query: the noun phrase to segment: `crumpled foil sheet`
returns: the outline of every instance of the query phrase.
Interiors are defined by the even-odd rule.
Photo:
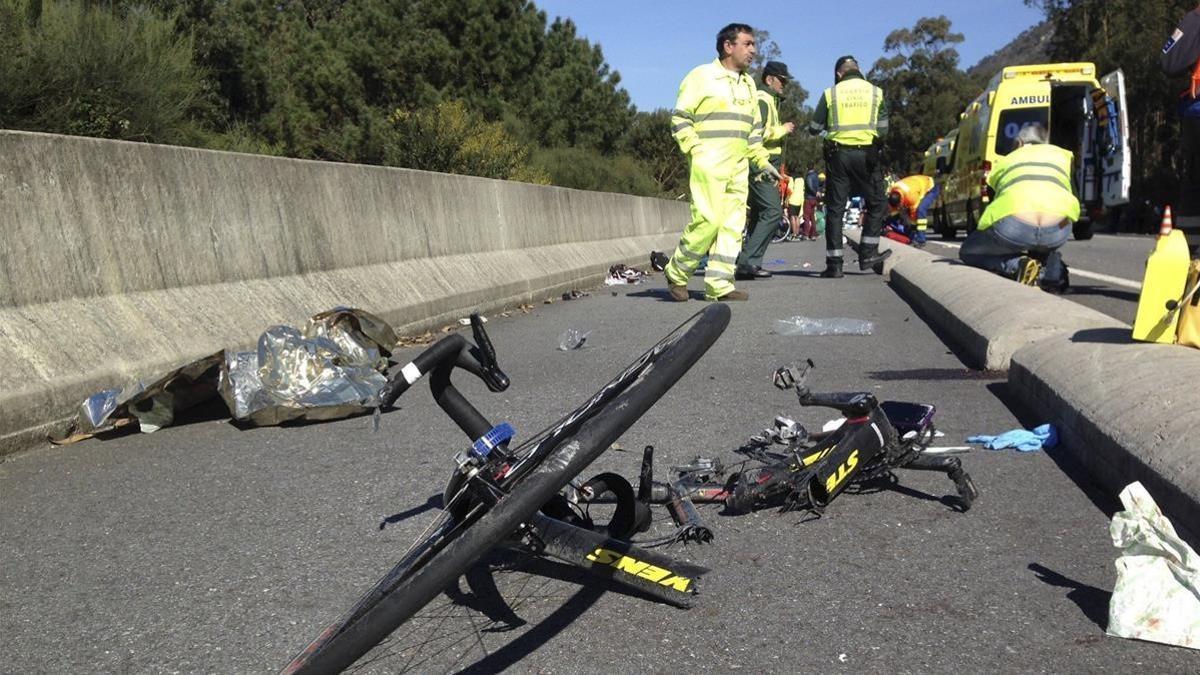
[[[72,443],[137,421],[141,430],[148,433],[172,424],[176,414],[220,394],[235,419],[263,426],[296,419],[319,420],[344,417],[377,407],[379,390],[386,382],[385,374],[391,349],[399,339],[391,326],[381,318],[363,310],[339,307],[311,316],[303,332],[288,326],[274,326],[260,336],[257,351],[244,352],[220,351],[169,372],[147,387],[139,381],[121,388],[106,389],[88,397],[66,431],[49,439],[58,444]]]
[[[387,352],[397,339],[389,324],[366,312],[338,308],[312,317],[303,333],[290,326],[273,326],[261,335],[256,352],[227,353],[221,374],[218,390],[235,419],[258,425],[271,425],[290,420],[323,420],[343,417],[367,411],[379,405],[379,391],[386,384]]]

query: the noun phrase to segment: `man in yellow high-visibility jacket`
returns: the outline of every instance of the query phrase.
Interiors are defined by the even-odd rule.
[[[749,294],[734,288],[735,268],[745,222],[750,163],[776,181],[780,178],[762,144],[763,129],[758,110],[753,79],[746,73],[757,51],[752,27],[744,24],[728,24],[717,34],[716,44],[718,59],[694,68],[681,83],[672,117],[672,135],[690,162],[691,219],[664,271],[672,300],[687,301],[687,282],[704,256],[709,258],[705,273],[705,298],[709,300],[746,300]]]
[[[735,276],[737,280],[751,280],[771,277],[771,273],[763,269],[761,265],[766,251],[778,227],[783,215],[779,189],[761,174],[752,171],[749,193],[749,212],[745,240],[738,258]],[[777,170],[781,170],[783,161],[783,139],[794,131],[794,122],[780,122],[777,102],[791,76],[785,63],[769,60],[763,68],[760,87],[757,92],[759,114],[763,124],[763,144],[768,152],[771,165]]]
[[[1058,250],[1066,243],[1072,232],[1071,226],[1080,216],[1080,204],[1072,190],[1073,153],[1048,143],[1048,132],[1042,125],[1034,123],[1019,130],[1015,150],[997,160],[988,176],[988,183],[996,195],[981,216],[976,230],[967,237],[960,250],[960,257],[965,263],[1007,276],[1027,285],[1039,285],[1050,291],[1064,290],[1067,284],[1066,270]]]
[[[888,119],[882,90],[865,80],[854,57],[842,56],[835,64],[835,86],[825,90],[817,105],[809,130],[813,135],[825,133],[824,156],[828,176],[826,190],[826,268],[820,275],[826,278],[839,278],[843,276],[843,221],[847,200],[853,195],[861,195],[866,203],[867,215],[863,226],[858,254],[860,270],[872,269],[890,255],[890,251],[879,252],[879,242],[886,201],[884,193],[885,185],[878,155],[878,138],[887,131]]]

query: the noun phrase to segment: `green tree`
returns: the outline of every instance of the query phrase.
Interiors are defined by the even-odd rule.
[[[203,71],[194,64],[192,39],[176,32],[174,20],[142,7],[120,12],[108,6],[55,0],[0,0],[0,127],[161,143],[190,143],[198,137],[200,131],[193,119],[205,102],[206,82]]]
[[[1178,169],[1175,149],[1178,144],[1178,125],[1175,119],[1175,110],[1183,83],[1170,81],[1161,71],[1159,65],[1160,47],[1183,15],[1195,7],[1195,0],[1027,0],[1027,4],[1041,7],[1054,27],[1049,53],[1054,61],[1093,62],[1102,74],[1118,68],[1124,70],[1134,193],[1163,203],[1174,201],[1178,188]]]
[[[462,101],[446,101],[432,108],[414,111],[396,110],[388,119],[395,133],[386,134],[383,158],[385,164],[429,170],[545,184],[550,182],[546,172],[529,164],[529,148],[509,134],[499,122],[486,122],[479,113],[473,113]]]
[[[688,168],[686,159],[680,151],[671,134],[670,110],[659,109],[652,112],[637,112],[619,143],[621,151],[638,162],[643,170],[655,183],[655,195],[676,199],[688,196]]]
[[[919,170],[922,153],[935,140],[957,124],[959,112],[975,92],[969,77],[958,68],[959,55],[953,45],[963,42],[962,34],[952,32],[950,20],[944,16],[920,18],[911,28],[893,30],[886,38],[883,45],[885,56],[875,61],[868,78],[883,90],[889,113],[889,129],[884,138],[882,156],[885,165],[902,174]]]
[[[529,137],[541,145],[551,147],[574,146],[596,149],[604,153],[612,153],[634,115],[627,92],[619,87],[620,75],[609,68],[600,48],[577,36],[574,22],[557,18],[548,30],[527,84],[517,103]]]

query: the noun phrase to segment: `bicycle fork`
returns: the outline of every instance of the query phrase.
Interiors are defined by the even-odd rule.
[[[943,472],[955,483],[964,511],[969,510],[979,493],[968,473],[962,469],[961,461],[957,457],[947,456],[919,455],[901,468],[907,469]]]

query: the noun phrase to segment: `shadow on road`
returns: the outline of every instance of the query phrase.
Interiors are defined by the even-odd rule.
[[[925,311],[903,294],[899,292],[893,282],[889,282],[890,287],[897,297],[904,301],[912,312],[923,321],[947,349],[947,353],[954,355],[959,361],[969,368],[974,369],[978,364],[977,360],[970,356],[965,346],[960,344],[950,332],[944,328]]]
[[[1107,297],[1119,300],[1137,302],[1140,296],[1137,292],[1113,289],[1102,286],[1081,286],[1072,284],[1069,289],[1069,294],[1075,296],[1081,296],[1086,295]]]
[[[1085,494],[1095,507],[1109,517],[1123,508],[1116,496],[1108,492],[1095,482],[1090,473],[1081,463],[1064,448],[1065,443],[1061,443],[1055,448],[1044,451],[1067,477]],[[1028,408],[1024,401],[1011,395],[1006,382],[996,382],[986,385],[987,390],[1012,412],[1022,426],[1029,429],[1045,423],[1046,419]]]
[[[1052,586],[1071,589],[1066,597],[1076,604],[1087,618],[1103,630],[1107,627],[1109,604],[1112,593],[1099,588],[1083,584],[1067,577],[1036,563],[1031,563],[1028,567],[1037,577],[1039,581]]]
[[[631,297],[651,299],[657,300],[663,302],[675,302],[670,296],[667,288],[665,286],[657,288],[648,288],[634,292],[625,293],[625,297]],[[692,300],[704,301],[703,291],[689,290],[689,299]]]
[[[1100,328],[1086,329],[1078,331],[1071,336],[1071,341],[1077,343],[1114,344],[1133,344],[1130,328],[1113,328]]]
[[[431,510],[443,508],[443,495],[439,493],[430,496],[425,503],[399,513],[388,516],[381,521],[378,529],[383,530],[388,525],[398,523]]]
[[[866,374],[872,379],[882,381],[924,380],[929,381],[972,380],[1002,380],[1006,377],[1004,373],[993,371],[983,371],[964,368],[918,368],[914,369],[871,371]]]
[[[640,601],[661,602],[655,598],[613,581],[601,579],[573,566],[513,550],[495,549],[463,575],[466,591],[456,582],[446,590],[441,601],[433,602],[355,665],[351,670],[382,669],[392,672],[425,672],[442,656],[452,652],[455,661],[449,667],[461,673],[492,673],[504,671],[542,647],[596,604],[606,593],[613,592]],[[532,626],[519,613],[540,613],[539,606],[549,602],[559,605]],[[487,643],[497,638],[487,636],[515,631],[529,627],[493,652]]]

